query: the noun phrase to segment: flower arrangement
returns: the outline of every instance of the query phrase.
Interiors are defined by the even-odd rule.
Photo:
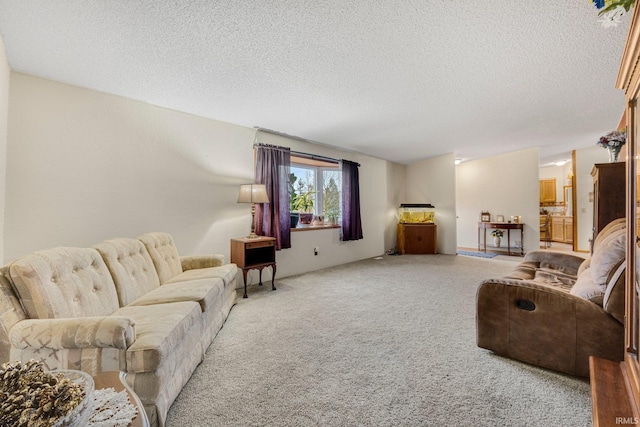
[[[623,130],[611,132],[604,136],[600,138],[596,145],[598,145],[609,150],[610,162],[618,162],[618,157],[623,145],[626,143],[626,129]]]
[[[494,237],[503,237],[504,231],[500,229],[496,229],[492,231],[491,235]]]
[[[598,146],[609,149],[616,149],[620,150],[622,146],[626,143],[626,129],[613,131],[604,136],[601,137],[597,143]]]
[[[605,28],[618,26],[621,23],[622,17],[626,13],[635,5],[635,0],[592,0],[597,9],[600,9],[599,16],[601,17],[599,21]]]

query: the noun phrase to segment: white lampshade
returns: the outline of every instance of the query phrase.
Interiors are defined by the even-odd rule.
[[[240,186],[240,191],[237,203],[269,203],[265,185],[261,184],[244,184]]]

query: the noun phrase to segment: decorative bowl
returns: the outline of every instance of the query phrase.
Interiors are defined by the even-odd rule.
[[[76,370],[54,370],[49,373],[53,375],[61,374],[72,382],[81,386],[84,392],[84,398],[75,408],[64,417],[57,420],[53,427],[83,427],[88,425],[88,421],[93,411],[93,394],[95,385],[92,377],[88,374],[82,371]]]

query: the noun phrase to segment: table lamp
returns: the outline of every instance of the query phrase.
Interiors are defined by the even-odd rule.
[[[250,239],[255,239],[261,237],[255,234],[255,223],[254,219],[255,215],[255,203],[269,203],[265,185],[261,184],[244,184],[240,186],[240,191],[237,203],[251,203],[251,233],[245,238]]]

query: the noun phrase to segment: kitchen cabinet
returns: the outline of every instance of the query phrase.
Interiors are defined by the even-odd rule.
[[[543,179],[539,180],[540,192],[540,203],[556,203],[556,178],[550,179]]]
[[[551,216],[551,240],[555,242],[569,243],[573,243],[573,217],[563,216]]]

